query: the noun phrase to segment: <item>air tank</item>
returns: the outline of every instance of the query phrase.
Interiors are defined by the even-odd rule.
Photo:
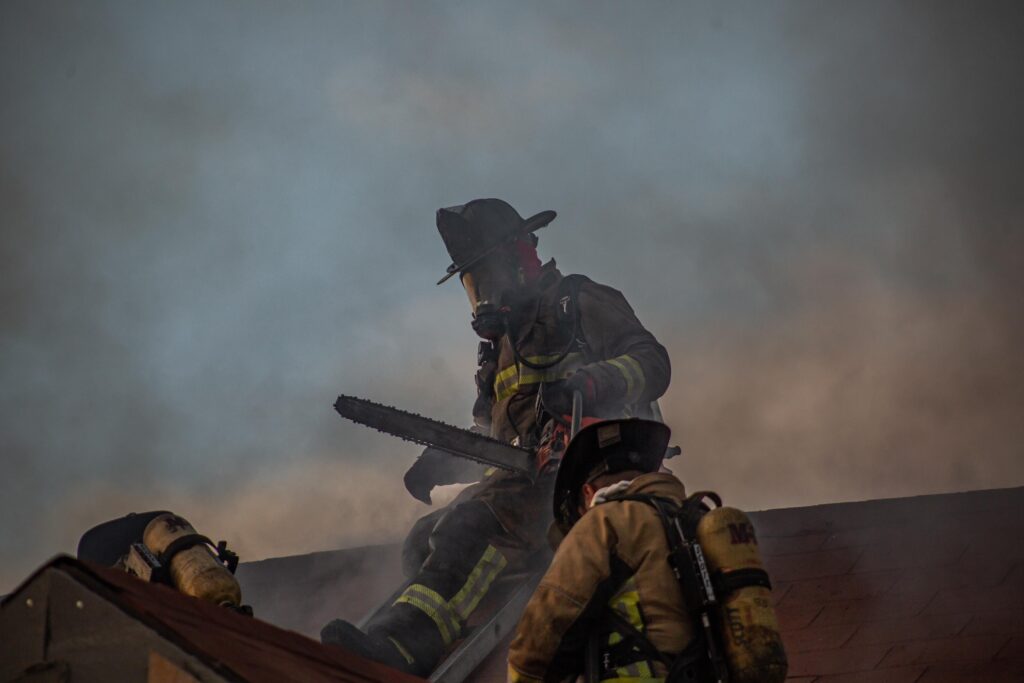
[[[765,583],[767,579],[753,526],[746,513],[734,508],[720,506],[704,515],[697,526],[696,535],[714,582],[721,611],[721,626],[724,654],[730,673],[730,683],[782,683],[786,677],[788,665],[779,628],[768,587],[753,582]]]
[[[237,606],[241,604],[241,591],[238,582],[228,569],[217,560],[207,543],[199,543],[175,553],[168,568],[171,581],[182,593],[222,606]],[[146,527],[143,533],[143,544],[159,557],[175,540],[198,533],[185,518],[170,513],[165,513],[153,519]]]

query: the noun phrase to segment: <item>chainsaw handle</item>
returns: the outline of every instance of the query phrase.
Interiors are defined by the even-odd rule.
[[[572,413],[570,435],[570,439],[574,437],[579,432],[583,414],[583,397],[582,392],[575,389],[572,393]]]

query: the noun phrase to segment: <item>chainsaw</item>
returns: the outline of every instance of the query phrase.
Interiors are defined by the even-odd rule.
[[[565,425],[559,423],[535,450],[502,442],[478,433],[400,409],[353,396],[340,395],[334,405],[336,411],[343,417],[357,423],[420,445],[432,447],[489,466],[516,473],[535,481],[541,472],[555,467],[569,440],[588,420],[582,418],[582,397],[579,391],[573,394],[573,416]]]

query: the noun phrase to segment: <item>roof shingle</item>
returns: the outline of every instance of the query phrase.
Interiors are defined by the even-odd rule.
[[[775,584],[773,596],[790,660],[790,681],[797,683],[940,683],[952,681],[1024,681],[1024,488],[1018,488],[766,511],[752,514],[766,564]],[[210,664],[230,670],[239,680],[264,681],[417,680],[254,618],[244,617],[108,569],[61,557],[42,569],[64,572]],[[238,570],[245,597],[263,618],[313,636],[327,620],[338,616],[354,620],[401,582],[398,546],[380,546],[246,563]],[[476,683],[497,683],[504,680],[507,640],[471,676]]]

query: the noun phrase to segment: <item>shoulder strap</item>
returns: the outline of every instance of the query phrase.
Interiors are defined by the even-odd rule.
[[[586,342],[581,337],[581,321],[578,300],[580,286],[590,279],[582,275],[569,275],[564,277],[558,285],[557,312],[559,320],[566,321],[571,320],[571,328],[568,342],[561,352],[553,359],[547,362],[539,363],[532,362],[523,357],[515,343],[510,343],[516,363],[535,370],[547,370],[559,364],[577,347],[586,348]]]
[[[657,649],[646,634],[640,631],[613,609],[609,609],[609,613],[615,629],[629,645],[634,646],[648,659],[654,661],[659,661],[671,669],[672,661]],[[668,518],[669,510],[679,510],[672,499],[642,494],[626,494],[610,497],[607,502],[620,501],[633,501],[642,502],[652,506],[658,513],[661,520],[672,551],[677,547],[678,541],[674,538]]]
[[[690,496],[680,506],[669,498],[640,494],[626,495],[614,497],[609,500],[630,500],[647,503],[656,509],[664,530],[669,547],[669,563],[680,585],[692,618],[698,621],[702,619],[696,610],[699,602],[695,597],[698,578],[692,565],[687,564],[690,553],[686,545],[695,538],[696,527],[700,520],[711,508],[704,502],[707,498],[717,505],[721,504],[720,498],[712,492],[699,492]],[[666,681],[693,680],[716,669],[715,656],[711,650],[716,648],[707,639],[714,638],[707,623],[696,629],[694,641],[672,661]]]
[[[201,545],[216,546],[208,537],[195,533],[181,536],[172,541],[157,557],[161,565],[169,566],[175,555],[181,552],[197,545]]]
[[[624,639],[637,647],[643,656],[652,661],[659,661],[667,667],[671,666],[671,661],[653,645],[647,635],[639,630],[614,609],[609,609],[609,614],[616,630]]]
[[[559,286],[557,305],[558,309],[557,316],[568,324],[571,320],[571,345],[585,351],[587,346],[582,330],[582,314],[579,304],[579,295],[582,285],[591,281],[588,277],[578,274],[572,274],[564,276]]]
[[[713,503],[715,508],[723,506],[721,498],[717,493],[710,491],[699,491],[692,494],[684,501],[680,511],[680,520],[688,539],[694,539],[696,535],[696,528],[702,517],[713,508],[706,501]]]

